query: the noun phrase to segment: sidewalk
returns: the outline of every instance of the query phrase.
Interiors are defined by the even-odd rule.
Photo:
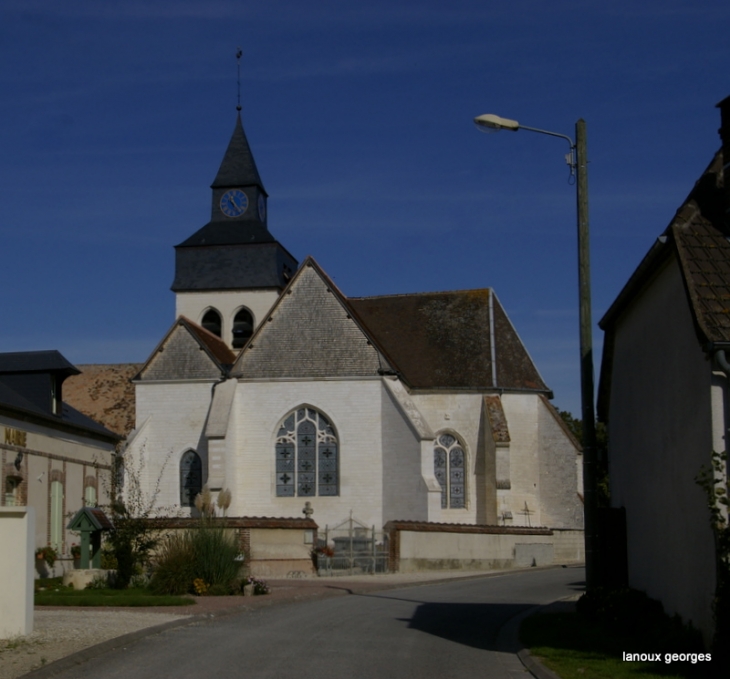
[[[271,590],[270,595],[251,597],[232,596],[216,597],[195,597],[196,604],[190,606],[130,608],[36,607],[33,635],[12,640],[0,640],[0,679],[17,679],[31,672],[27,679],[42,679],[67,666],[71,666],[152,633],[171,627],[188,624],[195,620],[228,615],[268,606],[435,583],[462,579],[492,577],[508,571],[473,572],[469,571],[443,571],[436,573],[392,574],[268,580]],[[504,640],[511,646],[504,651],[513,653],[514,639]],[[509,634],[516,634],[516,628]]]

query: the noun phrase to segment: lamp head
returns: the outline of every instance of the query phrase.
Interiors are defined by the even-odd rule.
[[[490,132],[496,132],[503,129],[514,131],[519,130],[519,123],[514,120],[503,118],[494,114],[484,114],[474,118],[474,122],[481,131],[489,133]]]

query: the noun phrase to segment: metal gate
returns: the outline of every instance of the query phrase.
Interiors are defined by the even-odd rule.
[[[316,550],[318,575],[347,575],[384,573],[388,572],[388,562],[389,548],[387,535],[383,530],[376,531],[375,526],[369,527],[351,516],[347,519],[334,527],[325,526],[324,535],[320,531]]]

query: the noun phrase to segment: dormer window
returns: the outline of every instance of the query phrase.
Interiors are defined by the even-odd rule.
[[[220,314],[214,309],[209,309],[203,316],[201,324],[206,330],[219,337],[221,337],[222,331],[222,323]]]
[[[234,318],[232,332],[232,348],[237,349],[242,348],[253,334],[254,326],[253,316],[247,309],[243,308],[236,313]]]

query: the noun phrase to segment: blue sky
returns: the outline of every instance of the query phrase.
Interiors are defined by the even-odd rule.
[[[579,413],[575,188],[568,183],[564,141],[523,131],[483,135],[472,125],[473,116],[490,112],[572,136],[577,118],[587,120],[594,322],[598,321],[719,147],[717,102],[730,93],[727,33],[730,5],[726,0],[614,2],[528,1],[311,2],[224,0],[94,2],[86,0],[4,0],[0,6],[0,226],[1,239],[0,298],[4,318],[0,351],[57,348],[75,363],[144,361],[174,319],[173,248],[209,220],[211,184],[234,126],[236,97],[236,47],[241,45],[243,122],[269,195],[269,230],[299,259],[312,254],[348,296],[493,287],[554,394],[556,406]],[[596,376],[599,370],[601,333],[596,327]]]

